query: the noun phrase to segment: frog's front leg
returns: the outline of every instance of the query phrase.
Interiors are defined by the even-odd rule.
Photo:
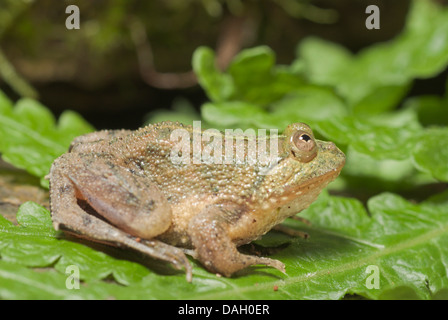
[[[157,189],[142,178],[134,175],[126,169],[118,167],[106,161],[100,161],[81,159],[82,155],[71,157],[63,155],[54,162],[50,174],[50,192],[52,217],[55,228],[70,232],[93,241],[128,247],[155,258],[170,262],[177,268],[184,267],[187,275],[187,280],[191,281],[192,273],[190,264],[182,250],[153,239],[157,235],[165,231],[170,226],[171,212],[169,206]],[[95,215],[89,214],[78,205],[80,200],[85,200],[96,211]],[[137,188],[142,188],[142,192],[154,192],[144,196],[138,192]],[[141,237],[143,240],[137,241],[136,237]]]
[[[232,212],[239,210],[238,206],[230,204],[228,205],[211,205],[207,207],[190,221],[188,231],[195,249],[196,255],[199,260],[209,271],[221,274],[228,277],[234,273],[249,266],[259,264],[271,266],[285,273],[284,264],[280,261],[268,258],[242,254],[237,249],[235,244],[229,236],[227,231],[232,221],[225,217],[232,217]]]
[[[274,225],[273,230],[280,232],[292,237],[299,237],[304,239],[308,239],[310,237],[308,233],[298,230],[295,229],[282,224],[279,224],[275,226]],[[288,217],[291,219],[306,224],[306,225],[311,226],[311,222],[307,219],[296,215],[292,215],[294,216]]]
[[[282,224],[280,224],[273,227],[273,230],[280,232],[292,237],[299,237],[304,239],[308,239],[309,238],[309,234],[305,232],[298,230],[295,229]]]

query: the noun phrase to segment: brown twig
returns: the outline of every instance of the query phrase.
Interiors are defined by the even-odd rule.
[[[196,76],[192,70],[182,73],[163,73],[156,71],[154,64],[152,48],[148,40],[144,26],[140,21],[134,20],[131,25],[131,36],[136,48],[137,57],[139,65],[139,71],[144,81],[151,86],[166,89],[185,88],[193,86],[197,83]]]
[[[246,24],[247,20],[245,16],[239,16],[227,15],[222,24],[221,32],[218,39],[216,52],[217,52],[216,58],[216,62],[219,69],[224,70],[228,66],[232,59],[241,49],[243,45],[246,41],[249,35]]]
[[[14,67],[9,61],[6,57],[0,48],[0,76],[5,82],[9,84],[12,89],[21,96],[30,98],[37,99],[39,95],[37,91],[17,72]]]
[[[135,45],[139,67],[139,71],[143,79],[148,85],[159,88],[168,89],[188,88],[197,84],[197,78],[192,70],[181,73],[165,73],[159,72],[155,69],[153,52],[151,45],[147,38],[145,27],[138,19],[134,19],[131,24],[130,30],[132,39]],[[228,14],[223,21],[221,32],[218,38],[217,48],[216,63],[219,69],[224,70],[228,65],[232,59],[241,49],[244,44],[252,33],[247,26],[247,20],[245,16],[235,16]]]

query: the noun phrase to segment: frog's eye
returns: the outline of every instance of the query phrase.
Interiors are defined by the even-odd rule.
[[[292,135],[291,138],[292,151],[295,157],[299,159],[302,162],[308,162],[315,158],[317,154],[317,146],[313,136],[307,132],[299,130]]]

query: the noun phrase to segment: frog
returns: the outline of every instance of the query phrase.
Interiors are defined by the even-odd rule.
[[[51,218],[55,229],[96,242],[136,251],[145,256],[164,261],[185,272],[187,281],[192,282],[192,267],[188,256],[197,261],[207,270],[220,276],[230,277],[249,266],[261,265],[272,267],[285,273],[285,265],[279,260],[264,256],[242,253],[239,247],[260,238],[274,228],[294,235],[294,231],[281,224],[287,218],[293,218],[317,199],[322,190],[339,175],[345,163],[345,155],[333,142],[316,139],[311,128],[306,123],[290,123],[281,134],[262,138],[277,143],[277,152],[268,164],[255,161],[230,161],[218,163],[211,161],[173,161],[173,154],[194,157],[198,147],[206,147],[211,137],[194,142],[194,138],[205,138],[205,130],[177,122],[166,121],[145,126],[136,130],[103,130],[87,134],[74,139],[67,151],[53,162],[49,173]],[[234,150],[251,142],[261,138],[257,136],[223,135],[217,142]],[[182,132],[192,148],[178,149],[179,141],[172,138],[175,132]]]

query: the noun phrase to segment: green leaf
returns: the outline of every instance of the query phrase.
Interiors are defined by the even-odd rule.
[[[246,128],[250,127],[283,129],[291,122],[306,122],[320,135],[346,149],[350,149],[378,160],[407,161],[413,156],[416,143],[424,132],[419,120],[426,124],[445,124],[447,98],[436,98],[428,102],[423,98],[414,98],[414,104],[397,111],[391,111],[401,100],[410,88],[413,79],[420,77],[430,77],[441,71],[448,63],[448,42],[442,34],[448,33],[448,11],[429,1],[413,1],[404,31],[392,41],[372,46],[355,55],[338,45],[314,38],[305,39],[298,48],[299,59],[290,67],[275,66],[275,56],[271,49],[263,46],[244,50],[232,61],[227,72],[219,75],[229,75],[233,86],[232,93],[202,106],[201,115],[211,124],[220,128],[227,126]],[[305,84],[299,77],[289,86],[275,78],[279,69],[291,77],[301,74],[312,84]],[[418,170],[428,172],[422,165],[415,165]],[[205,86],[205,90],[210,91],[210,86]]]
[[[376,113],[389,110],[394,106],[407,91],[409,87],[409,82],[406,78],[400,79],[385,79],[383,74],[376,75],[371,75],[372,70],[376,70],[375,65],[382,62],[381,60],[377,61],[363,60],[361,56],[352,56],[345,49],[338,45],[314,38],[308,38],[301,42],[297,51],[304,64],[304,73],[312,83],[334,87],[337,93],[343,97],[354,112],[359,113]],[[373,50],[374,46],[366,50]]]
[[[17,213],[16,218],[19,225],[26,228],[31,228],[43,230],[47,230],[48,232],[52,233],[52,221],[47,209],[33,202],[27,202],[22,205]]]
[[[0,283],[3,283],[0,287],[0,297],[3,299],[23,299],[27,300],[32,299],[95,299],[104,299],[111,296],[103,289],[103,294],[98,294],[99,289],[98,285],[80,290],[68,290],[65,285],[67,277],[65,275],[52,271],[42,271],[38,272],[6,261],[0,260]]]
[[[301,58],[293,62],[296,63],[303,62],[303,73],[312,80],[313,83],[330,84],[328,85],[334,84],[334,79],[340,75],[343,70],[342,69],[348,66],[352,63],[353,56],[348,50],[338,44],[329,42],[319,38],[313,37],[308,37],[301,42],[296,51],[297,56]]]
[[[407,24],[407,29],[404,34],[402,40],[410,50],[407,54],[411,60],[409,64],[410,69],[407,72],[423,78],[434,76],[446,67],[448,56],[448,40],[445,35],[448,29],[448,10],[428,0],[422,1],[413,1]]]
[[[186,282],[183,274],[156,274],[136,263],[115,259],[77,243],[57,238],[57,232],[49,230],[48,211],[34,204],[29,203],[20,208],[18,215],[23,224],[17,227],[4,219],[0,219],[0,279],[2,283],[0,297],[8,299],[38,298],[45,299],[77,298],[162,299],[339,299],[348,294],[356,294],[375,299],[409,297],[424,299],[442,297],[448,288],[447,269],[448,249],[445,244],[448,240],[448,192],[419,204],[413,204],[396,195],[385,193],[372,198],[368,202],[369,214],[360,202],[355,199],[329,196],[325,191],[311,207],[300,214],[313,222],[311,227],[305,227],[297,221],[287,221],[288,226],[302,229],[310,234],[309,240],[297,239],[271,231],[262,240],[256,241],[259,246],[279,246],[270,257],[282,260],[286,266],[286,275],[272,268],[260,267],[250,267],[232,278],[221,278],[208,272],[193,262],[193,283]],[[80,290],[69,290],[65,288],[65,268],[69,265],[78,265],[83,282]],[[368,286],[372,268],[378,272],[378,287]],[[24,267],[52,267],[59,271],[34,271]],[[115,279],[123,285],[102,281],[109,274],[113,274]]]
[[[228,69],[228,74],[232,77],[235,88],[235,92],[231,98],[235,100],[241,100],[256,105],[265,106],[281,98],[286,94],[299,88],[304,84],[303,79],[296,74],[291,72],[286,68],[275,65],[275,54],[271,49],[265,46],[261,46],[244,50],[237,55],[232,61]]]
[[[272,110],[271,115],[277,116],[281,116],[286,119],[292,119],[296,118],[303,122],[315,123],[314,122],[328,119],[341,118],[347,114],[347,110],[344,104],[330,89],[316,86],[302,86],[271,105]]]
[[[14,225],[5,219],[0,219],[0,260],[18,265],[30,267],[53,267],[64,274],[67,266],[74,265],[79,266],[81,280],[97,280],[104,279],[111,275],[118,282],[125,285],[138,281],[149,273],[148,269],[136,263],[115,259],[101,252],[75,242],[59,239],[59,233],[54,230],[49,211],[33,202],[27,202],[19,208],[17,215],[18,226]]]
[[[199,47],[194,51],[192,65],[195,72],[201,85],[206,91],[210,99],[217,102],[225,100],[232,96],[235,90],[233,81],[230,75],[222,73],[219,71],[215,64],[215,54],[210,48],[204,47]]]
[[[0,113],[3,114],[11,114],[13,106],[13,102],[1,91],[0,92]]]
[[[212,103],[205,103],[201,109],[201,116],[208,122],[219,128],[231,128],[235,127],[246,128],[253,127],[257,123],[257,119],[262,118],[265,112],[259,110],[257,106],[246,102],[238,101],[228,101],[230,102]]]
[[[76,113],[72,111],[66,111],[61,115],[58,125],[50,111],[35,100],[25,98],[18,101],[14,108],[11,102],[2,95],[0,99],[0,151],[4,160],[19,168],[24,169],[36,176],[42,178],[48,173],[52,163],[56,158],[67,150],[70,143],[75,137],[94,130],[92,127]]]
[[[384,190],[388,182],[392,182],[396,181],[402,187],[407,178],[413,176],[415,169],[411,159],[398,160],[386,159],[376,159],[368,155],[358,152],[352,148],[350,146],[345,154],[346,154],[346,164],[343,170],[345,175],[349,175],[360,180],[361,188],[365,189],[372,187],[373,181],[369,181],[369,184],[366,184],[366,177],[368,177],[379,180],[381,182],[379,188]]]
[[[275,54],[268,46],[260,46],[253,48],[244,50],[235,56],[228,68],[228,71],[235,81],[237,86],[241,86],[245,87],[254,85],[264,78],[269,77],[272,69],[275,65]]]
[[[404,108],[415,110],[418,116],[419,121],[425,126],[435,125],[440,126],[448,126],[448,100],[447,96],[443,97],[437,96],[427,95],[425,96],[413,97],[405,101]]]
[[[315,39],[311,39],[301,42],[298,51],[304,73],[313,83],[332,86],[348,103],[356,113],[376,113],[392,109],[404,96],[408,90],[410,84],[414,78],[426,78],[434,76],[445,68],[448,62],[448,40],[446,36],[448,32],[448,10],[441,7],[431,1],[423,0],[421,1],[413,1],[408,17],[404,31],[392,41],[371,46],[354,56],[338,45]]]
[[[389,111],[393,107],[397,105],[410,89],[410,82],[403,85],[396,85],[380,86],[376,87],[373,91],[367,94],[361,99],[353,106],[353,113],[361,116],[371,114],[377,114]]]
[[[442,181],[448,182],[448,128],[432,128],[425,131],[425,133],[418,140],[413,153],[413,159],[418,169],[430,173],[433,177]]]
[[[332,93],[332,91],[324,88],[312,86],[302,86],[291,93],[271,104],[270,109],[273,111],[261,110],[256,104],[240,101],[233,101],[217,103],[205,103],[201,109],[203,118],[212,124],[219,127],[238,127],[246,128],[250,127],[267,128],[275,128],[282,130],[292,122],[305,122],[311,125],[321,120],[329,118],[338,119],[346,114],[346,110],[344,105],[339,98]]]
[[[204,88],[212,102],[220,103],[227,101],[241,101],[258,106],[262,108],[282,97],[286,94],[299,88],[304,84],[303,78],[299,75],[286,67],[275,65],[275,56],[272,50],[265,46],[262,46],[244,50],[234,57],[226,72],[220,72],[215,65],[215,55],[211,49],[203,47],[198,48],[193,55],[193,68],[198,78],[200,84]]]
[[[403,160],[409,158],[415,145],[415,141],[419,138],[422,130],[413,112],[405,111],[391,114],[383,114],[363,119],[351,116],[343,118],[335,118],[318,122],[315,125],[316,130],[329,139],[343,145],[348,145],[358,152],[368,155],[376,159],[384,159]]]
[[[368,218],[362,207],[354,200],[342,198],[329,198],[325,211],[315,211],[311,207],[305,216],[311,220],[315,228],[325,230],[348,240],[346,256],[342,256],[335,260],[335,268],[345,278],[344,282],[353,283],[353,287],[349,291],[372,298],[379,298],[382,292],[401,286],[407,286],[413,289],[419,298],[429,298],[437,292],[448,285],[448,280],[444,275],[446,271],[446,248],[444,244],[448,239],[448,220],[446,202],[442,205],[430,202],[417,205],[409,203],[402,198],[392,194],[384,193],[369,200],[368,207],[372,218]],[[366,269],[368,265],[378,266],[380,281],[380,289],[367,289],[366,284]],[[351,259],[347,256],[352,254],[350,242],[360,243],[358,259]],[[332,281],[343,279],[329,270],[332,275]],[[358,275],[361,279],[355,280]],[[339,256],[333,254],[335,258]]]

